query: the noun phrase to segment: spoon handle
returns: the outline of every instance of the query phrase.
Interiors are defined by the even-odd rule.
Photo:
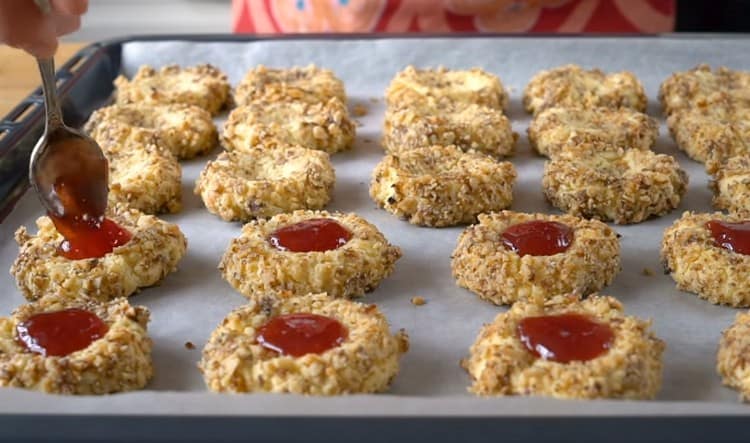
[[[44,95],[46,115],[46,127],[45,132],[49,133],[55,129],[63,125],[62,114],[56,89],[56,84],[54,62],[52,58],[39,59],[38,57],[37,61],[42,80],[42,84]]]

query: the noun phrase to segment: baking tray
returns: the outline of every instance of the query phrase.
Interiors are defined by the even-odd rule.
[[[381,156],[378,130],[383,113],[382,94],[389,79],[405,65],[458,67],[481,66],[500,76],[512,94],[509,116],[521,138],[513,161],[520,172],[512,210],[557,212],[543,201],[540,184],[542,160],[531,155],[524,132],[529,119],[519,102],[522,88],[537,70],[570,62],[611,70],[630,69],[644,81],[650,101],[649,114],[660,114],[655,98],[659,82],[673,71],[687,69],[700,62],[750,70],[750,40],[744,37],[494,37],[381,38],[357,35],[346,39],[318,36],[260,39],[238,36],[144,36],[94,44],[79,52],[59,69],[58,78],[66,121],[77,126],[111,97],[113,79],[121,72],[132,75],[135,63],[148,62],[158,66],[175,61],[216,63],[229,74],[234,84],[249,66],[283,58],[285,66],[317,62],[343,75],[352,103],[367,106],[353,152],[334,155],[337,184],[331,210],[355,210],[374,223],[406,253],[393,276],[363,300],[381,305],[395,328],[405,327],[412,337],[412,349],[402,361],[402,371],[389,394],[330,398],[310,398],[287,395],[215,395],[202,391],[194,364],[200,354],[177,345],[189,339],[201,347],[208,330],[193,334],[179,317],[180,310],[193,311],[160,293],[188,293],[203,284],[210,299],[197,307],[212,326],[243,299],[226,284],[217,290],[200,279],[217,277],[215,258],[240,228],[212,219],[192,192],[192,180],[206,159],[183,163],[184,213],[164,218],[187,226],[197,220],[206,224],[200,233],[188,232],[189,248],[180,270],[159,288],[147,290],[130,300],[151,307],[157,377],[147,391],[102,397],[63,397],[16,390],[0,390],[0,437],[16,439],[64,436],[70,439],[189,439],[372,440],[452,440],[459,439],[522,441],[674,440],[685,441],[749,440],[750,434],[744,429],[750,408],[737,403],[735,391],[720,387],[713,367],[720,330],[731,323],[735,309],[711,306],[692,295],[677,292],[668,276],[643,276],[643,268],[658,271],[658,234],[683,210],[709,211],[710,196],[702,168],[678,152],[663,128],[655,150],[675,155],[691,176],[688,198],[672,215],[631,227],[615,227],[623,236],[623,271],[604,293],[620,297],[628,313],[655,319],[655,330],[666,342],[664,389],[656,401],[563,401],[541,398],[479,399],[464,392],[469,379],[457,365],[482,324],[504,309],[492,307],[451,283],[447,253],[462,228],[430,229],[413,227],[374,207],[367,197],[368,172]],[[7,267],[13,259],[12,233],[20,223],[29,224],[42,212],[32,195],[25,195],[28,155],[42,130],[43,104],[39,89],[20,103],[0,124],[0,200],[3,217],[0,267]],[[6,274],[0,278],[7,290],[0,303],[4,315],[23,300]],[[407,300],[417,294],[429,300],[425,307],[412,307]],[[438,348],[443,341],[453,345],[449,354]]]

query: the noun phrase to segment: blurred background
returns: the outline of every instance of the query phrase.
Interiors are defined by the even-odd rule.
[[[89,42],[118,37],[139,34],[212,33],[231,33],[231,0],[162,0],[158,1],[148,0],[90,0],[88,13],[82,18],[82,26],[80,30],[63,38],[62,41],[78,42],[82,41]]]
[[[159,1],[145,0],[91,0],[88,14],[83,19],[83,25],[80,31],[63,38],[66,42],[87,42],[138,34],[211,33],[227,33],[233,31],[232,0],[163,0]],[[675,30],[679,32],[750,32],[750,0],[676,0]],[[342,0],[244,0],[246,4],[254,3],[267,5],[271,2],[291,2],[300,8],[306,2],[313,3],[333,2]],[[513,7],[514,0],[507,0],[508,7]],[[235,4],[240,4],[243,0],[235,0]],[[585,2],[595,0],[576,0]]]

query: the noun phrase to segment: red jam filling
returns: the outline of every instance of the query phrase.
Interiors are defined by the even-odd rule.
[[[65,356],[87,347],[94,341],[104,336],[109,328],[98,316],[88,311],[74,308],[53,312],[36,314],[16,326],[17,339],[30,351],[45,356]]]
[[[515,252],[521,256],[529,255],[536,256],[546,256],[564,252],[568,249],[572,242],[574,237],[574,231],[568,226],[562,223],[539,220],[536,220],[514,225],[506,229],[502,234],[502,241],[505,247],[510,250]]]
[[[276,248],[283,251],[300,252],[322,252],[336,249],[345,244],[350,240],[352,236],[351,232],[334,220],[325,218],[307,220],[281,228],[272,233],[268,239],[271,244]]]
[[[530,352],[541,358],[562,363],[573,361],[585,361],[593,359],[607,352],[611,345],[614,337],[612,330],[608,325],[596,322],[584,315],[576,314],[563,314],[525,318],[519,323],[517,331],[519,338]]]
[[[57,230],[65,239],[57,250],[59,254],[69,259],[74,260],[102,257],[118,246],[126,244],[132,237],[131,233],[111,220],[103,216],[106,205],[106,192],[104,196],[104,207],[99,195],[92,195],[94,191],[85,189],[85,181],[80,180],[76,177],[66,177],[55,183],[54,190],[63,206],[62,215],[49,214]]]
[[[312,353],[320,354],[341,344],[348,336],[348,329],[335,319],[321,315],[305,313],[276,316],[257,330],[257,342],[262,346],[282,354],[297,357]]]
[[[714,240],[714,244],[717,246],[739,254],[750,255],[750,221],[736,222],[727,222],[716,220],[712,220],[706,223],[706,226],[710,231]]]
[[[67,258],[73,260],[102,257],[113,250],[116,247],[126,244],[132,237],[131,233],[108,218],[104,218],[99,221],[93,222],[83,222],[77,223],[73,229],[69,231],[64,235],[65,239],[58,248],[58,253]]]

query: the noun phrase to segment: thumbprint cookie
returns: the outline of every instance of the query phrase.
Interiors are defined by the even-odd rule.
[[[59,394],[97,395],[142,389],[153,376],[151,353],[152,343],[147,334],[149,312],[145,307],[129,305],[126,299],[120,298],[105,303],[61,298],[54,298],[20,306],[8,317],[0,317],[0,386],[21,388]]]
[[[544,70],[536,74],[525,87],[523,95],[523,103],[527,111],[534,114],[551,107],[575,107],[592,108],[597,107],[620,108],[630,108],[644,113],[647,105],[647,99],[643,86],[633,73],[625,71],[607,74],[598,69],[586,70],[577,65],[571,64],[548,70]]]
[[[722,333],[717,355],[717,370],[722,379],[723,384],[739,391],[741,401],[750,402],[750,352],[750,312],[738,313],[733,324]]]
[[[419,69],[412,66],[408,66],[394,77],[386,91],[386,103],[388,107],[393,109],[410,108],[423,101],[436,100],[441,101],[446,100],[457,105],[467,105],[474,104],[500,110],[507,108],[508,102],[508,96],[499,78],[479,68],[474,68],[467,70],[450,70],[442,67],[434,69]]]
[[[704,214],[686,212],[664,231],[661,247],[661,258],[666,272],[670,274],[680,290],[692,292],[714,304],[723,304],[735,307],[750,307],[750,221],[739,216],[718,213]]]
[[[714,193],[713,200],[713,205],[716,209],[725,210],[732,214],[750,216],[750,154],[742,156],[737,156],[729,158],[723,166],[714,173],[710,186]]]
[[[739,155],[750,155],[750,108],[728,110],[720,107],[703,109],[698,108],[677,111],[670,115],[667,121],[671,133],[679,148],[691,158],[705,164],[707,172],[712,173],[719,169],[729,158]]]
[[[658,124],[656,120],[640,112],[627,108],[606,108],[602,107],[582,108],[551,107],[544,110],[535,115],[528,128],[528,138],[533,149],[541,155],[552,158],[559,154],[564,147],[596,142],[618,145],[632,149],[647,150],[652,148],[658,135]]]
[[[719,67],[713,70],[709,65],[701,64],[687,71],[673,73],[660,85],[659,98],[666,116],[670,116],[676,112],[688,109],[698,109],[707,110],[721,108],[726,109],[750,107],[750,72],[733,70],[726,67]]]
[[[370,187],[370,195],[377,204],[395,215],[417,225],[439,227],[474,222],[478,214],[507,208],[512,203],[512,189],[517,174],[511,162],[499,162],[490,157],[477,153],[465,153],[452,146],[431,146],[388,155],[375,167]]]
[[[255,220],[243,226],[240,236],[232,240],[221,261],[219,268],[225,280],[247,298],[253,299],[261,295],[287,291],[297,294],[306,294],[312,292],[325,292],[332,297],[357,297],[376,288],[382,280],[392,273],[396,261],[402,254],[400,248],[391,245],[375,226],[353,213],[330,213],[323,211],[296,211],[289,214],[280,214],[266,220]]]
[[[383,392],[387,389],[399,370],[399,357],[408,350],[408,338],[404,330],[392,335],[386,318],[375,305],[368,305],[342,299],[334,299],[323,293],[300,296],[278,295],[259,298],[231,312],[211,335],[205,347],[199,365],[208,388],[215,392],[249,393],[256,392],[290,393],[314,395],[334,395]]]
[[[216,115],[224,106],[229,96],[230,86],[226,75],[209,63],[188,67],[181,67],[177,65],[168,65],[158,70],[146,65],[140,67],[134,77],[129,80],[124,76],[120,75],[114,80],[116,103],[121,104],[133,103],[150,105],[163,104],[181,104],[194,105],[206,110],[212,115]]]
[[[120,144],[110,143],[99,143],[108,162],[109,170],[109,191],[108,198],[110,207],[122,204],[148,214],[177,213],[182,209],[182,172],[180,164],[174,154],[159,144],[154,136],[147,131],[140,130],[131,132],[129,137]]]
[[[107,216],[95,228],[90,225],[71,236],[63,237],[57,230],[50,217],[44,216],[36,220],[38,232],[31,235],[23,225],[15,232],[15,239],[19,246],[19,254],[10,270],[23,294],[30,302],[47,296],[70,300],[89,298],[101,301],[130,296],[139,289],[157,284],[176,268],[186,250],[186,239],[177,225],[163,221],[135,210],[120,206],[109,210]]]
[[[661,388],[664,343],[652,333],[649,322],[624,314],[622,304],[612,297],[595,294],[581,301],[574,295],[560,295],[541,304],[530,301],[518,301],[506,312],[500,314],[490,323],[483,326],[467,357],[461,362],[473,381],[468,391],[481,396],[537,395],[566,399],[653,399]]]
[[[293,100],[309,103],[326,103],[332,98],[338,99],[341,103],[346,104],[347,99],[343,82],[330,70],[321,68],[311,65],[304,67],[280,68],[271,68],[261,65],[248,71],[237,87],[234,96],[237,106],[247,105],[256,102],[273,102],[278,101],[287,102]]]
[[[446,102],[423,101],[415,102],[412,106],[396,109],[391,109],[386,112],[383,135],[383,146],[389,153],[397,153],[433,145],[454,145],[465,151],[474,150],[498,157],[511,156],[514,151],[517,135],[512,131],[510,122],[503,114],[501,110],[474,104],[459,106]]]
[[[333,153],[349,149],[354,145],[355,127],[344,104],[335,97],[326,102],[310,103],[299,101],[284,102],[258,101],[234,109],[230,114],[223,130],[222,141],[227,150],[238,150],[247,149],[260,144],[271,146],[282,144],[299,145],[303,147]]]
[[[469,227],[459,236],[457,245],[452,255],[452,271],[458,285],[475,293],[481,298],[495,304],[511,304],[522,299],[544,300],[558,294],[571,292],[584,296],[596,291],[611,283],[620,269],[620,247],[617,234],[604,223],[566,215],[529,214],[510,211],[478,215],[479,223]]]
[[[209,113],[205,110],[196,106],[180,104],[157,105],[126,104],[121,106],[116,104],[94,111],[84,128],[99,144],[124,144],[129,138],[140,130],[153,134],[156,143],[168,149],[179,159],[189,159],[210,152],[218,143],[217,131]]]
[[[544,195],[556,207],[573,215],[610,221],[620,224],[639,223],[653,216],[665,215],[678,206],[687,189],[688,177],[673,157],[648,150],[626,149],[620,146],[597,143],[585,143],[580,145],[566,147],[558,156],[545,163],[543,181]]]
[[[208,210],[226,221],[247,221],[257,218],[271,217],[277,214],[302,209],[321,209],[330,201],[335,181],[335,172],[327,153],[295,146],[280,146],[273,148],[260,147],[221,153],[216,159],[208,163],[196,181],[195,193],[201,197]]]

